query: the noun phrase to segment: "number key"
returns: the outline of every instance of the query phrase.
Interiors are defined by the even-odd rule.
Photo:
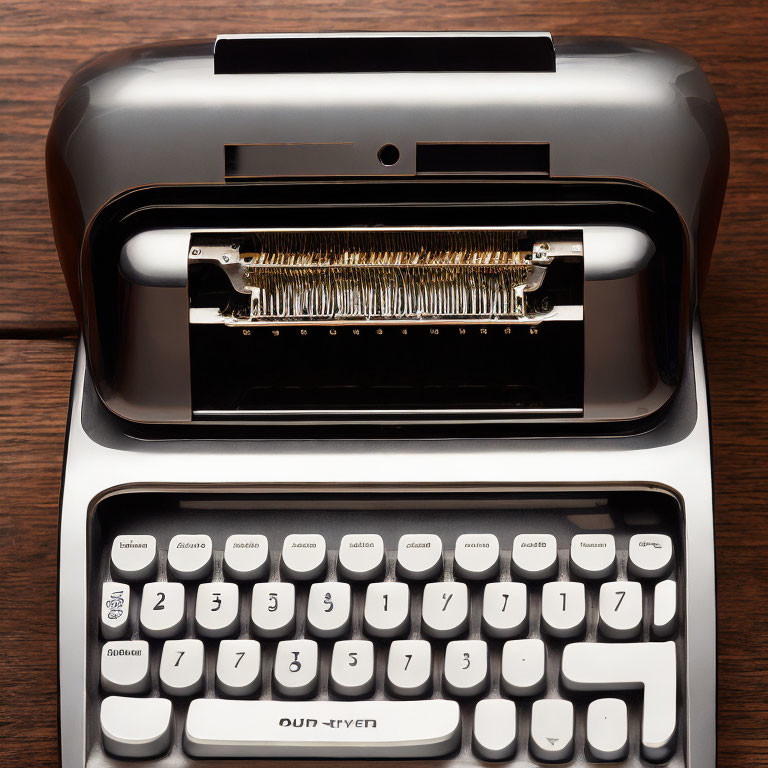
[[[291,640],[279,642],[277,648],[274,661],[273,676],[274,685],[277,692],[283,696],[292,698],[310,696],[314,693],[317,686],[318,669],[318,647],[316,642],[312,640]]]
[[[187,639],[185,640],[172,640],[164,643],[161,657],[159,674],[161,687],[166,694],[179,696],[190,696],[196,694],[202,687],[204,667],[204,647],[202,641],[197,639]]]
[[[526,633],[528,625],[528,602],[526,585],[520,582],[494,582],[486,584],[483,597],[482,618],[483,631],[489,636],[496,638],[512,638]]]
[[[201,635],[207,637],[224,637],[234,634],[239,628],[239,590],[237,585],[233,583],[217,582],[213,583],[203,583],[198,586],[195,613],[195,624],[197,632]]]
[[[219,645],[216,668],[216,684],[219,691],[225,695],[234,697],[256,695],[261,687],[261,653],[260,642],[253,640],[239,640],[222,640]]]
[[[430,642],[423,640],[398,640],[391,643],[389,651],[387,667],[387,683],[390,690],[393,694],[403,697],[418,697],[428,695],[431,689],[432,677],[432,656]]]
[[[410,623],[409,589],[408,585],[400,582],[381,582],[369,584],[366,593],[364,612],[364,622],[366,634],[377,637],[390,638],[403,634],[408,630]]]
[[[258,636],[266,639],[284,637],[292,634],[295,626],[295,588],[293,583],[287,582],[256,583],[253,588],[252,597],[251,620],[254,633]]]
[[[488,679],[488,649],[485,641],[478,640],[450,641],[446,647],[444,665],[444,684],[447,692],[453,696],[475,696],[483,692],[487,685]]]
[[[640,632],[642,620],[642,589],[639,582],[620,581],[602,584],[599,596],[599,628],[602,634],[611,639],[629,639],[637,636]]]
[[[584,631],[586,610],[584,583],[577,582],[549,582],[544,585],[542,591],[542,628],[549,634],[556,637],[566,638],[580,635]]]
[[[184,585],[178,582],[156,582],[145,584],[143,589],[140,612],[140,622],[143,633],[150,637],[163,639],[173,637],[181,633],[184,628],[186,621],[185,592]]]
[[[345,582],[322,582],[312,584],[308,597],[307,616],[308,630],[317,637],[328,638],[343,636],[348,630],[350,622],[351,600],[351,589],[349,584]]]
[[[374,664],[374,647],[372,641],[362,640],[347,640],[334,643],[331,663],[330,682],[331,687],[336,694],[341,696],[356,697],[369,695],[373,691],[375,677]]]

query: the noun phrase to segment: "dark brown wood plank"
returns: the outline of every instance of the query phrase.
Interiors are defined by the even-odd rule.
[[[111,48],[170,38],[211,37],[220,32],[370,29],[546,29],[555,34],[611,34],[653,38],[682,47],[699,58],[718,92],[732,131],[734,172],[729,198],[731,213],[761,203],[754,185],[756,163],[765,163],[768,110],[768,53],[763,39],[768,16],[764,0],[712,0],[695,3],[658,2],[644,5],[611,0],[524,0],[512,4],[482,0],[473,3],[353,2],[323,3],[315,1],[253,4],[230,4],[220,0],[158,3],[153,0],[37,3],[30,0],[6,0],[0,22],[0,93],[3,127],[0,133],[0,226],[0,335],[19,334],[35,329],[51,334],[73,332],[74,318],[58,266],[49,225],[43,157],[45,135],[59,90],[77,64]],[[739,214],[724,222],[725,240],[739,244]]]

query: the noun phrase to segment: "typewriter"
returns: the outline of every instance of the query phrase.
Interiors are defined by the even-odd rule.
[[[56,243],[82,333],[74,371],[61,501],[59,612],[60,747],[62,768],[318,765],[394,761],[399,766],[597,764],[714,768],[716,751],[715,586],[708,402],[697,300],[712,252],[728,170],[728,136],[720,108],[701,68],[683,52],[647,41],[524,33],[236,35],[121,50],[95,59],[72,75],[57,104],[46,150],[50,205]]]

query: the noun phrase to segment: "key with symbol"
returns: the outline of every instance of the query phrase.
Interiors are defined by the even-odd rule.
[[[204,647],[202,641],[197,639],[186,639],[184,640],[171,640],[164,643],[161,657],[159,675],[161,687],[166,694],[174,696],[190,696],[198,692],[202,687],[204,671]]]
[[[375,656],[373,642],[366,640],[347,640],[336,642],[333,647],[330,677],[330,686],[336,695],[348,697],[357,697],[369,695],[373,691],[375,680],[375,669],[374,664]]]
[[[488,636],[496,638],[511,638],[526,634],[528,626],[528,598],[526,585],[520,582],[494,582],[486,584],[483,597],[482,614],[482,629]]]
[[[225,695],[235,697],[256,695],[261,689],[261,649],[259,641],[245,639],[222,640],[219,645],[216,667],[216,685],[218,690]]]
[[[182,632],[186,624],[185,590],[184,585],[178,582],[155,582],[144,585],[141,602],[140,617],[141,631],[149,637],[164,639],[176,636]]]
[[[556,699],[543,699],[534,702],[531,711],[531,719],[529,747],[533,758],[543,762],[564,762],[570,759],[573,752],[574,714],[572,702]]]
[[[481,640],[462,640],[449,642],[446,647],[445,653],[443,682],[447,693],[451,696],[475,696],[481,694],[487,686],[488,680],[488,650],[486,642]]]
[[[611,639],[620,640],[635,638],[640,632],[642,623],[642,589],[639,582],[620,581],[602,584],[599,595],[599,627],[601,634]]]
[[[387,685],[391,693],[397,696],[414,698],[428,695],[432,688],[432,651],[430,643],[424,640],[396,640],[390,644],[387,666]]]
[[[376,637],[393,638],[406,633],[410,625],[410,608],[409,589],[408,585],[401,582],[379,582],[368,585],[366,593],[364,611],[364,623],[366,634]]]
[[[307,608],[307,623],[309,631],[318,638],[333,638],[345,635],[349,631],[351,606],[351,589],[349,583],[343,582],[321,582],[312,584],[309,594]]]

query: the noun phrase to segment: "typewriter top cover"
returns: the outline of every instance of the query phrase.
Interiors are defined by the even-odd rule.
[[[91,378],[105,406],[126,422],[201,425],[432,425],[455,429],[471,424],[609,432],[642,428],[673,399],[687,355],[690,323],[714,242],[728,169],[727,132],[714,94],[696,62],[676,49],[645,41],[605,38],[555,38],[539,33],[374,33],[309,35],[238,35],[136,48],[99,57],[76,72],[61,94],[46,147],[50,203],[57,247],[85,340]]]

